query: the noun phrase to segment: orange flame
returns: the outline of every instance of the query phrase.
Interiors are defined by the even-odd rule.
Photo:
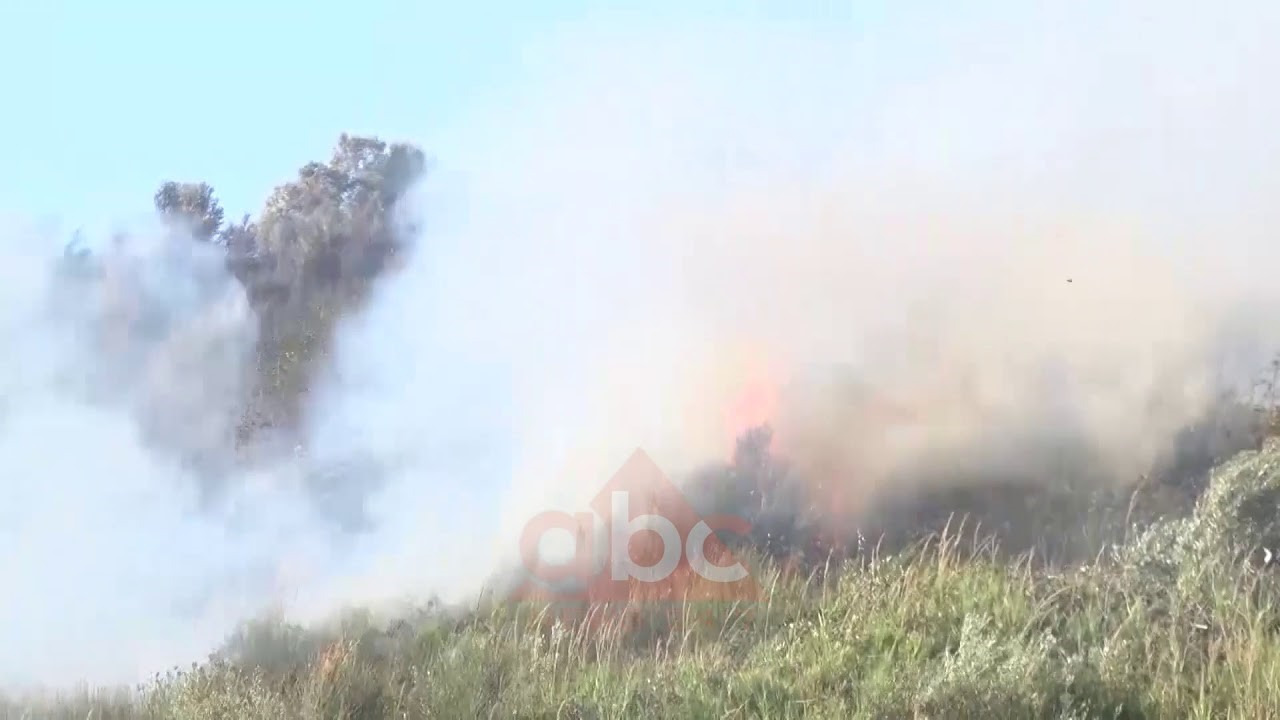
[[[765,424],[775,424],[778,418],[782,392],[781,373],[762,363],[756,363],[746,374],[746,380],[739,385],[735,394],[724,410],[723,421],[726,447],[731,455],[738,439],[747,431]],[[770,450],[778,450],[776,437]]]

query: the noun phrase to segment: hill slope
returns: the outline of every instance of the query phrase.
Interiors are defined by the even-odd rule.
[[[719,608],[710,617],[643,607],[644,624],[593,630],[547,621],[534,607],[498,607],[449,620],[431,612],[388,628],[355,614],[332,631],[305,630],[267,621],[247,628],[223,654],[189,670],[172,672],[135,691],[84,691],[81,695],[2,704],[6,717],[127,718],[238,718],[681,717],[1271,717],[1280,706],[1280,580],[1272,553],[1280,554],[1280,443],[1239,455],[1214,470],[1207,490],[1189,516],[1155,522],[1091,564],[1058,573],[1002,558],[992,547],[956,542],[963,534],[944,534],[895,556],[856,561],[824,578],[787,575],[765,560],[755,566],[770,598],[758,608]]]

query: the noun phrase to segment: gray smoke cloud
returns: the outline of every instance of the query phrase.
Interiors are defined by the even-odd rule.
[[[1041,439],[1064,435],[1087,444],[1116,483],[1132,480],[1167,450],[1176,431],[1204,410],[1221,378],[1247,379],[1277,346],[1276,295],[1271,275],[1280,110],[1268,92],[1280,55],[1267,36],[1280,11],[1260,1],[1202,8],[1186,3],[1074,3],[1028,7],[991,3],[929,12],[903,9],[875,19],[715,21],[675,28],[601,20],[570,26],[526,50],[527,65],[459,122],[420,139],[441,163],[407,203],[427,221],[407,269],[379,288],[368,310],[341,327],[333,364],[317,382],[299,454],[246,463],[226,448],[238,390],[248,371],[253,322],[242,294],[215,259],[150,227],[123,250],[101,249],[111,275],[59,279],[51,270],[63,251],[14,228],[0,242],[10,280],[0,286],[0,539],[10,551],[0,561],[0,682],[130,681],[209,651],[241,618],[269,607],[312,621],[345,605],[427,597],[466,600],[512,557],[521,522],[546,508],[578,509],[638,445],[674,477],[731,452],[733,436],[751,422],[772,420],[780,449],[807,472],[868,498],[901,470],[966,459],[1034,476],[1050,466]],[[363,506],[363,531],[335,529],[330,517]],[[837,394],[829,380],[861,383],[862,394]]]

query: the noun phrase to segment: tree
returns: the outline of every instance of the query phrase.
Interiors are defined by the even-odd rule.
[[[203,241],[210,241],[216,236],[222,225],[224,212],[214,194],[212,187],[205,183],[181,183],[173,181],[167,181],[162,184],[155,194],[153,200],[156,208],[162,218],[179,224],[197,239]]]
[[[377,138],[342,134],[328,162],[311,162],[300,168],[296,178],[275,188],[256,221],[247,216],[224,226],[223,212],[209,184],[165,182],[155,194],[155,206],[164,218],[182,223],[199,241],[216,241],[226,249],[228,266],[244,286],[259,320],[258,385],[246,425],[249,433],[261,426],[290,426],[297,420],[315,363],[326,355],[334,327],[339,318],[361,306],[376,281],[393,267],[412,230],[397,225],[393,211],[405,192],[426,170],[425,155],[416,146],[400,143],[389,144]]]

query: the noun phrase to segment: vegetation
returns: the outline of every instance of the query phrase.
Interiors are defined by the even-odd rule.
[[[275,188],[256,221],[247,216],[235,223],[224,223],[224,213],[210,184],[167,181],[155,192],[154,203],[161,215],[199,241],[216,243],[225,250],[228,266],[243,284],[260,322],[256,379],[240,429],[240,443],[248,442],[263,430],[291,428],[298,419],[310,372],[325,358],[336,320],[361,305],[375,282],[397,263],[407,238],[413,237],[414,218],[395,214],[396,202],[426,168],[423,151],[408,144],[389,144],[377,138],[341,135],[328,163],[310,162],[299,170],[297,179]]]
[[[757,555],[751,563],[768,596],[758,607],[721,608],[712,615],[668,614],[650,605],[635,609],[649,620],[644,633],[618,623],[596,628],[549,619],[545,608],[497,605],[455,618],[427,609],[418,617],[383,626],[367,616],[351,615],[338,628],[307,630],[268,620],[249,625],[208,663],[158,677],[135,691],[94,692],[3,706],[8,717],[186,718],[763,717],[939,718],[954,717],[1272,718],[1280,706],[1280,580],[1273,555],[1280,546],[1280,444],[1273,443],[1220,465],[1191,514],[1154,523],[1089,563],[1059,571],[998,557],[994,545],[960,541],[961,533],[946,531],[897,553],[851,559],[837,572],[805,575],[780,571],[780,565]]]

